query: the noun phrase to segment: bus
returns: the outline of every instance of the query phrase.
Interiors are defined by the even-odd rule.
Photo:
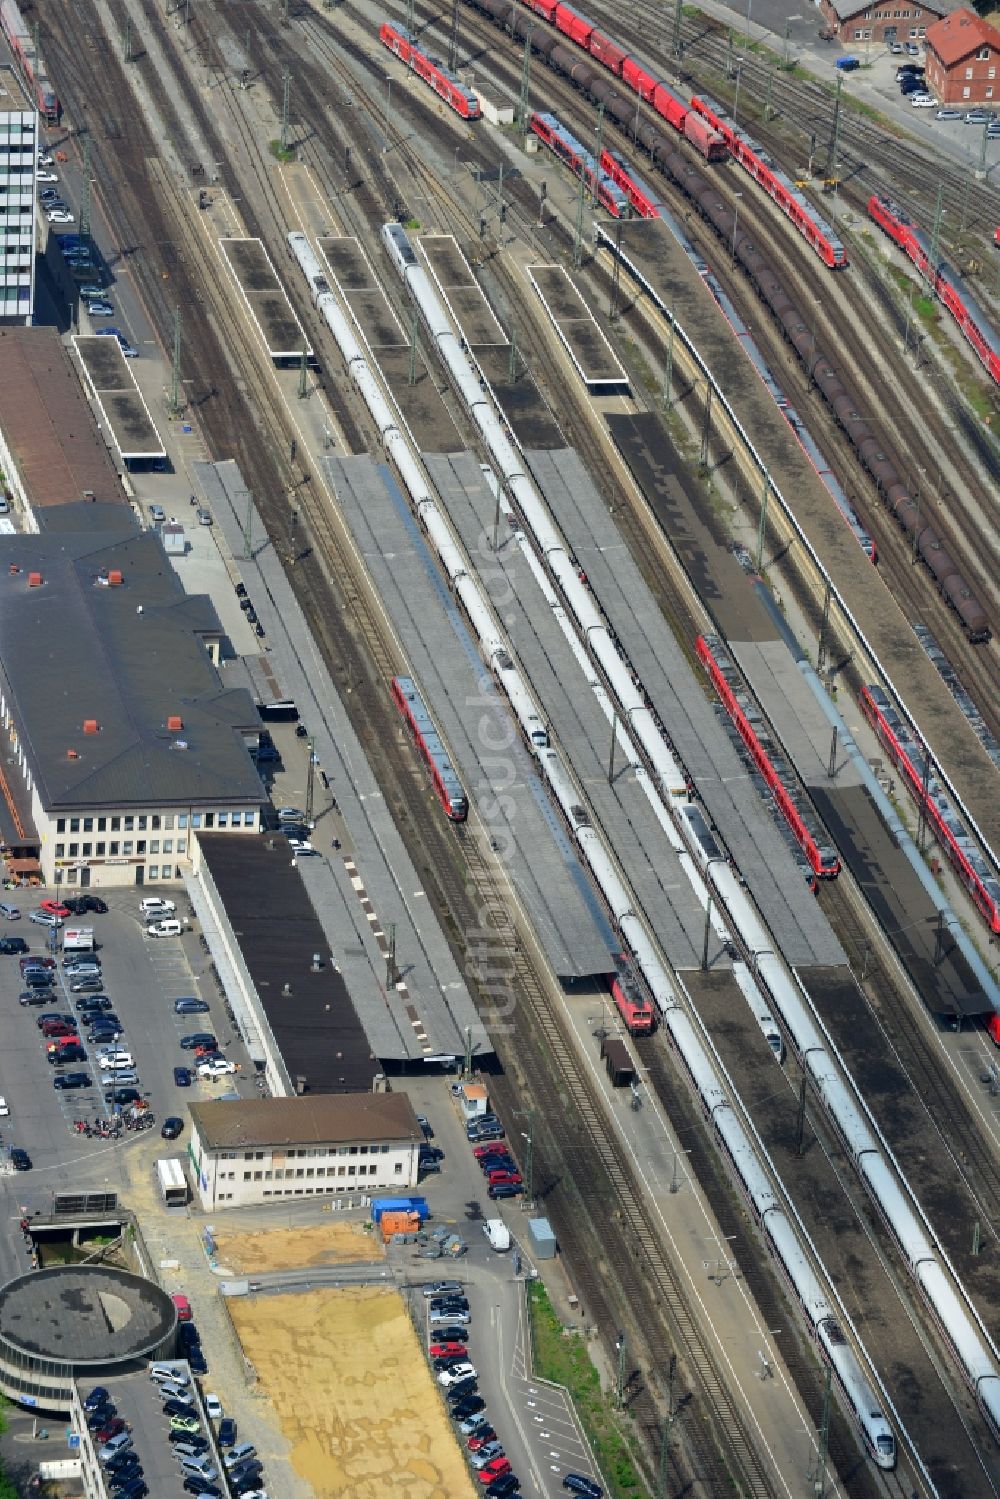
[[[175,1157],[161,1159],[157,1161],[157,1174],[159,1189],[166,1206],[183,1206],[187,1204],[189,1192],[188,1185],[181,1160]]]

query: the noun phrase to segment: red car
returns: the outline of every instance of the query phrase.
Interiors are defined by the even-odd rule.
[[[171,1299],[176,1309],[179,1322],[187,1322],[191,1321],[193,1315],[190,1303],[187,1297],[180,1293],[172,1293]]]
[[[40,909],[54,916],[64,919],[68,917],[72,914],[69,908],[58,901],[47,899],[40,902]]]
[[[477,1473],[479,1480],[484,1484],[489,1484],[511,1469],[511,1462],[506,1456],[495,1458]]]
[[[495,1170],[489,1172],[487,1179],[490,1186],[505,1184],[510,1185],[522,1185],[522,1176],[515,1170]]]
[[[46,1021],[41,1028],[43,1036],[47,1038],[66,1037],[72,1037],[78,1040],[78,1034],[75,1027],[64,1021]]]
[[[96,1432],[96,1439],[102,1445],[106,1444],[112,1437],[121,1433],[127,1429],[125,1420],[121,1417],[115,1417]]]
[[[56,962],[54,958],[45,956],[31,954],[31,955],[22,956],[19,961],[20,972],[23,974],[28,967],[43,967],[51,970],[56,968]]]
[[[465,1343],[453,1342],[431,1344],[428,1351],[431,1358],[440,1357],[446,1357],[453,1354],[467,1354]]]
[[[496,1439],[496,1431],[490,1426],[486,1426],[477,1430],[475,1434],[469,1438],[467,1445],[469,1450],[473,1452],[477,1451],[483,1446]]]
[[[481,1144],[474,1147],[473,1154],[477,1159],[481,1159],[489,1155],[504,1154],[509,1154],[508,1149],[506,1145],[499,1140],[493,1140],[488,1143]]]

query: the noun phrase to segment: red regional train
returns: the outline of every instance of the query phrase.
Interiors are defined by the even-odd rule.
[[[61,113],[61,107],[57,96],[49,81],[45,64],[36,46],[33,34],[21,15],[15,0],[0,0],[0,25],[24,76],[31,94],[40,113],[47,124],[58,124]]]
[[[784,172],[776,166],[766,149],[757,143],[729,117],[723,106],[707,96],[694,96],[691,101],[691,108],[698,112],[722,135],[735,159],[779,206],[827,266],[838,270],[848,264],[846,249],[831,227],[817,212],[811,203]]]
[[[711,681],[735,727],[816,877],[822,879],[835,879],[841,871],[841,863],[835,849],[823,840],[823,829],[809,808],[798,803],[788,784],[792,779],[786,768],[784,778],[774,761],[779,758],[774,750],[769,754],[740,703],[726,670],[727,665],[734,670],[725,655],[720,641],[715,637],[699,636],[696,642],[696,653],[709,674]]]
[[[577,177],[582,178],[592,193],[596,189],[598,199],[602,206],[616,218],[628,217],[631,209],[631,201],[626,191],[603,169],[603,160],[599,166],[591,153],[550,113],[536,111],[531,114],[529,122],[531,128],[553,153],[568,165]]]
[[[528,8],[545,19],[630,88],[711,160],[721,159],[730,151],[782,210],[829,268],[842,268],[848,264],[846,249],[831,227],[764,149],[730,118],[723,107],[706,96],[694,96],[688,104],[638,60],[584,16],[558,0],[524,0]],[[500,9],[512,10],[505,0],[471,0],[498,21]],[[532,38],[532,43],[539,51],[547,51]],[[610,112],[619,117],[609,103]]]
[[[933,772],[925,767],[926,748],[918,742],[883,690],[875,684],[862,687],[859,697],[862,710],[906,783],[907,789],[919,807],[923,805],[926,820],[992,932],[1000,934],[1000,882],[961,822]]]
[[[618,1009],[629,1032],[638,1035],[651,1034],[654,1023],[654,1011],[652,1003],[643,993],[640,981],[631,967],[625,954],[616,954],[615,959],[615,972],[612,977],[611,992]]]
[[[457,822],[465,820],[468,810],[468,803],[458,776],[452,765],[432,719],[412,679],[408,677],[395,677],[392,682],[392,694],[397,707],[402,715],[429,770],[436,794],[448,817]]]
[[[602,170],[628,198],[635,217],[651,218],[660,216],[659,199],[654,190],[634,172],[627,160],[616,152],[603,150],[600,161]]]
[[[953,317],[979,359],[996,384],[1000,384],[1000,336],[990,324],[985,313],[963,280],[945,260],[938,258],[936,266],[932,266],[933,245],[926,233],[910,219],[904,210],[887,198],[874,193],[867,204],[869,215],[906,253]]]
[[[442,99],[464,119],[473,120],[481,117],[481,107],[475,93],[465,85],[438,60],[425,54],[417,44],[416,38],[404,29],[385,21],[380,28],[380,40],[422,79],[429,84]]]

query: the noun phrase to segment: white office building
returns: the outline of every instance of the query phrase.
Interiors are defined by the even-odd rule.
[[[425,1137],[406,1093],[373,1093],[319,1094],[281,1098],[218,1100],[190,1105],[191,1132],[188,1149],[196,1196],[206,1212],[311,1196],[345,1196],[355,1205],[375,1195],[410,1191],[418,1181],[419,1145]]]
[[[35,284],[35,183],[38,142],[38,116],[12,67],[0,65],[0,322],[30,323],[33,317]]]

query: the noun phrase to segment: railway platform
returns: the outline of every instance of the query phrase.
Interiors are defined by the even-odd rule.
[[[272,361],[279,367],[298,364],[304,355],[309,362],[313,356],[312,347],[280,281],[262,241],[256,238],[220,238],[219,249],[239,290],[243,302]]]
[[[283,696],[294,700],[313,740],[322,786],[312,841],[325,857],[300,860],[301,876],[375,1053],[386,1065],[399,1066],[443,1055],[463,1056],[468,1035],[478,1058],[491,1056],[493,1047],[443,933],[428,904],[422,885],[334,682],[328,672],[262,521],[250,504],[251,556],[246,555],[245,531],[249,491],[235,461],[195,464],[194,473],[231,553],[266,632],[268,668]],[[395,982],[390,982],[386,931],[395,931]],[[345,845],[338,855],[331,846],[335,837]]]
[[[833,729],[802,676],[803,653],[752,568],[748,572],[715,532],[710,507],[672,448],[662,421],[650,414],[608,417],[609,427],[631,473],[731,652],[811,797],[841,857],[865,893],[888,939],[915,980],[931,1014],[951,1018],[983,1011],[985,998],[967,961],[952,940],[938,941],[938,912],[879,813],[849,756],[838,742],[834,777],[829,777]],[[864,953],[851,952],[852,962],[863,967]]]
[[[483,667],[473,638],[439,574],[420,531],[388,470],[368,458],[330,459],[324,465],[358,549],[392,623],[419,691],[441,731],[470,802],[470,815],[484,823],[549,963],[564,983],[605,976],[613,969],[612,956],[618,945],[569,840],[541,788],[527,750],[513,731],[504,701]],[[466,464],[467,483],[483,487],[483,477],[476,461]]]
[[[761,381],[751,375],[751,367],[723,314],[706,290],[692,263],[661,222],[650,220],[630,224],[621,251],[623,269],[648,296],[666,330],[665,314],[672,307],[678,322],[724,390],[744,431],[752,433],[755,448],[775,484],[792,508],[805,539],[824,563],[889,680],[916,709],[921,732],[977,822],[985,841],[994,850],[1000,849],[1000,803],[996,796],[996,771],[969,725],[963,720],[882,577],[864,554]]]
[[[166,458],[166,450],[131,368],[115,338],[95,335],[74,336],[72,341],[97,407],[121,459],[126,468],[154,463]]]
[[[619,756],[617,772],[609,784],[610,719],[601,708],[540,589],[526,557],[502,516],[494,544],[495,500],[480,482],[477,462],[471,454],[455,459],[425,455],[425,461],[462,541],[488,579],[494,595],[503,599],[502,612],[516,654],[545,712],[550,731],[588,797],[596,821],[624,869],[639,906],[673,966],[689,967],[701,961],[705,916],[678,861],[678,857],[651,810],[647,797]],[[729,962],[713,936],[712,963]]]
[[[761,803],[748,772],[722,727],[678,640],[667,625],[611,515],[574,450],[558,454],[533,452],[527,455],[532,472],[571,551],[586,574],[593,593],[649,695],[707,811],[750,889],[773,935],[789,963],[844,963],[844,953],[816,902],[803,899],[804,883],[777,828]]]
[[[558,338],[588,392],[594,395],[628,395],[630,390],[629,378],[581,294],[563,267],[555,264],[536,264],[527,266],[527,274]]]

